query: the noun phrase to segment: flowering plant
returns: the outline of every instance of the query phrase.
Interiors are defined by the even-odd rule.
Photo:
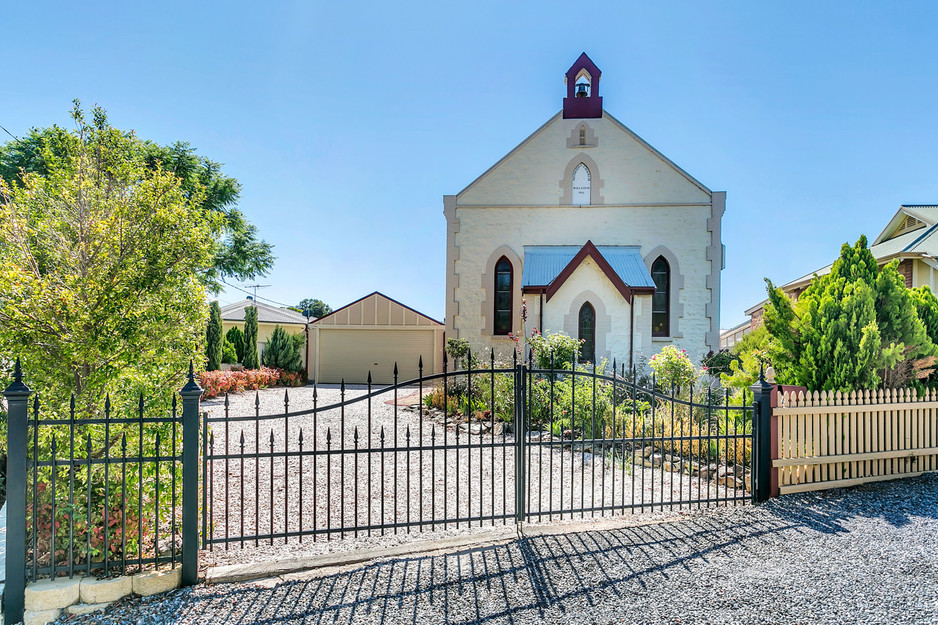
[[[680,350],[671,345],[667,345],[657,354],[650,359],[649,364],[655,373],[658,385],[665,389],[672,387],[683,388],[689,387],[697,378],[697,372],[685,350]]]

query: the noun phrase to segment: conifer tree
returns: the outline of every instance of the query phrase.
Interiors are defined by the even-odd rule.
[[[915,363],[919,358],[935,354],[935,348],[916,312],[912,297],[894,261],[880,271],[863,236],[854,246],[844,245],[829,275],[816,276],[795,304],[768,280],[769,301],[764,314],[765,325],[772,338],[771,359],[780,383],[805,385],[811,390],[846,390],[874,388],[882,384],[892,387],[906,386],[914,375]]]
[[[244,355],[244,334],[240,328],[236,326],[233,326],[227,332],[225,338],[235,351],[235,358],[234,362],[242,362]]]
[[[254,306],[245,308],[244,350],[242,361],[243,366],[247,369],[259,369],[257,342],[258,328],[257,310]]]
[[[296,343],[293,339],[283,328],[277,325],[265,347],[263,355],[263,364],[269,367],[283,369],[290,371],[298,371],[302,369],[302,359]]]
[[[206,371],[215,371],[219,369],[223,354],[222,349],[222,323],[220,307],[217,300],[210,305],[210,316],[206,332],[206,348],[207,360]]]

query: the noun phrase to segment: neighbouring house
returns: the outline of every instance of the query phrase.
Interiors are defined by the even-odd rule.
[[[869,250],[881,268],[889,262],[899,259],[898,271],[904,278],[907,289],[927,285],[934,293],[938,284],[938,205],[901,205],[880,234],[870,243]],[[815,275],[825,275],[831,271],[833,263],[780,286],[783,291],[795,300],[804,292]],[[764,300],[745,311],[750,329],[756,329],[762,325],[763,309],[768,300]]]
[[[257,309],[258,319],[258,331],[257,344],[259,356],[263,354],[264,348],[276,326],[280,326],[290,335],[305,334],[307,326],[307,320],[302,314],[289,309],[272,306],[249,297],[243,300],[221,307],[221,313],[223,324],[223,332],[227,332],[230,328],[236,326],[244,330],[245,307],[253,307]]]
[[[729,350],[745,336],[752,331],[751,320],[747,320],[729,329],[721,330],[720,339],[720,350]]]
[[[444,328],[442,323],[378,292],[374,292],[310,323],[308,347],[308,376],[319,383],[366,383],[369,372],[374,384],[389,384],[394,382],[394,367],[398,367],[398,381],[403,382],[417,378],[421,360],[423,376],[428,376],[442,371]]]
[[[458,194],[443,196],[447,233],[445,315],[447,338],[467,339],[474,350],[494,348],[497,354],[511,353],[513,335],[534,330],[561,332],[583,340],[582,359],[634,362],[639,354],[649,357],[668,343],[685,350],[696,360],[719,347],[720,287],[724,256],[720,233],[726,192],[712,192],[603,109],[599,69],[584,52],[566,73],[566,96],[560,111]],[[527,320],[522,328],[522,300],[526,301]]]

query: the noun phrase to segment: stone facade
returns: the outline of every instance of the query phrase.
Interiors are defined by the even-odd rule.
[[[494,266],[503,255],[512,263],[513,333],[521,332],[520,304],[526,297],[528,312],[526,335],[536,326],[543,331],[561,331],[576,337],[578,306],[588,300],[596,310],[596,358],[628,360],[631,340],[635,355],[651,356],[665,344],[674,344],[698,359],[719,345],[719,298],[723,251],[719,235],[726,193],[712,193],[605,111],[600,118],[565,118],[560,112],[456,196],[444,196],[444,213],[447,223],[446,336],[467,339],[475,350],[494,348],[497,354],[509,354],[514,342],[493,332]],[[670,331],[666,337],[651,337],[651,295],[636,295],[630,303],[635,308],[633,332],[630,305],[588,258],[547,302],[540,294],[522,293],[521,277],[526,246],[583,246],[588,240],[597,246],[638,246],[647,267],[661,254],[673,265]],[[572,188],[572,174],[581,162],[589,168],[589,204],[571,204],[577,197]]]

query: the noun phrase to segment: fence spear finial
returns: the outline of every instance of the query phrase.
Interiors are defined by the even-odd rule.
[[[14,372],[14,383],[18,384],[22,383],[22,377],[21,362],[18,356],[15,363]]]
[[[194,382],[194,364],[192,359],[190,359],[190,362],[188,376],[188,381],[190,382]]]
[[[764,361],[760,361],[760,366],[759,381],[761,382],[765,382],[764,369]]]

